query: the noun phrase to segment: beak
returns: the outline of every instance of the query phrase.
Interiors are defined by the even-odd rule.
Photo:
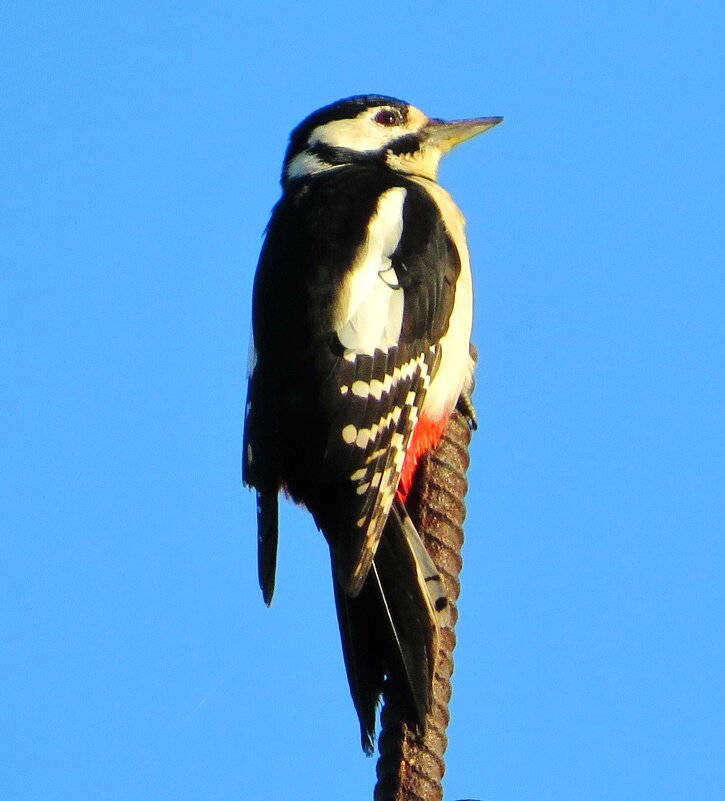
[[[424,142],[429,143],[440,150],[443,154],[447,153],[459,144],[477,135],[485,132],[502,122],[504,117],[497,116],[454,121],[449,122],[432,118],[423,129]]]

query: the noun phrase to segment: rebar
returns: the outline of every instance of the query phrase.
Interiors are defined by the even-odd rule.
[[[389,686],[384,694],[374,801],[443,801],[442,779],[445,772],[446,730],[450,717],[448,708],[451,696],[451,679],[454,667],[453,652],[456,643],[455,626],[458,616],[456,603],[460,593],[459,575],[462,567],[463,523],[466,515],[465,500],[467,485],[466,473],[469,463],[468,449],[471,435],[468,419],[457,409],[449,420],[441,444],[422,461],[408,505],[410,515],[441,575],[449,606],[449,622],[440,630],[440,645],[433,681],[433,701],[426,722],[425,733],[421,736],[402,722],[401,704]]]

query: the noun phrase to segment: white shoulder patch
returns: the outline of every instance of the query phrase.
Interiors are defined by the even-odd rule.
[[[361,353],[373,353],[376,348],[386,349],[398,342],[403,316],[404,292],[398,284],[397,277],[390,258],[398,246],[403,231],[403,208],[407,191],[400,186],[385,191],[379,198],[376,211],[368,224],[368,236],[361,248],[340,292],[335,316],[337,336],[346,349]]]

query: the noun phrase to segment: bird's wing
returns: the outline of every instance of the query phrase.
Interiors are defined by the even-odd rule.
[[[396,492],[408,445],[429,385],[441,357],[439,341],[447,328],[461,261],[430,198],[418,186],[396,186],[381,194],[368,227],[368,234],[343,282],[334,306],[335,337],[341,351],[328,385],[330,393],[339,393],[335,402],[330,402],[331,417],[325,461],[347,477],[353,491],[347,495],[348,527],[335,540],[337,572],[345,591],[356,596],[367,576]]]
[[[255,361],[249,382],[243,461],[243,481],[257,489],[260,582],[267,602],[272,598],[277,542],[277,491],[282,485],[294,499],[306,504],[330,543],[339,581],[347,594],[356,596],[366,578],[395,494],[406,452],[427,389],[441,357],[439,341],[447,329],[461,262],[433,201],[418,183],[390,176],[375,168],[345,167],[285,193],[272,215],[255,278],[253,313]]]

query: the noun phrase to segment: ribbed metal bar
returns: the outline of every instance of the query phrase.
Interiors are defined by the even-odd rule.
[[[439,447],[425,458],[419,469],[415,487],[408,504],[411,517],[442,577],[450,609],[449,624],[442,628],[440,635],[440,647],[433,683],[433,704],[427,719],[426,731],[422,738],[401,722],[399,702],[389,690],[384,694],[376,785],[374,795],[375,801],[443,801],[442,781],[445,770],[446,730],[449,720],[449,704],[451,696],[451,677],[454,669],[453,652],[456,643],[455,626],[458,616],[456,603],[460,593],[459,575],[462,566],[463,524],[466,514],[464,501],[467,489],[466,473],[469,463],[468,449],[471,433],[467,419],[457,410],[450,419]]]

